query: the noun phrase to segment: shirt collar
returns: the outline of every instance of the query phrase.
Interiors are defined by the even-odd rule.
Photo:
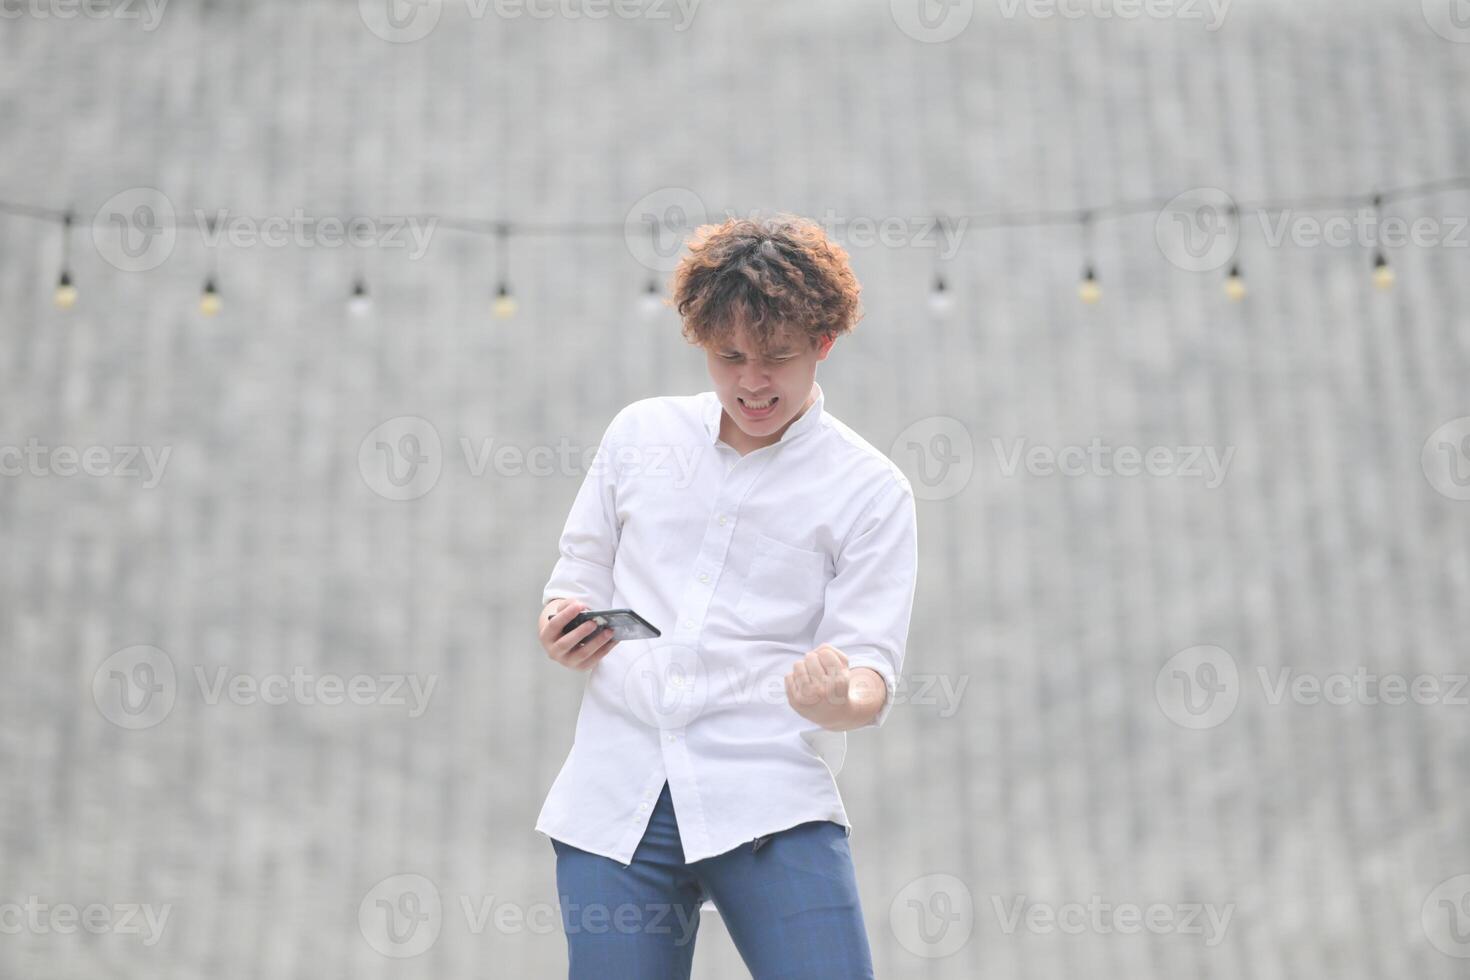
[[[776,445],[789,443],[816,429],[820,422],[824,409],[824,394],[819,384],[814,379],[813,383],[816,393],[815,400],[786,430]],[[718,443],[723,407],[716,392],[711,391],[705,393],[704,423],[711,443]]]

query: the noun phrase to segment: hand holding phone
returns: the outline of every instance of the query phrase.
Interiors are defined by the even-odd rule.
[[[543,648],[552,660],[571,669],[589,670],[615,647],[620,638],[611,620],[605,619],[601,624],[596,617],[607,617],[609,613],[630,613],[656,636],[659,632],[629,610],[616,610],[588,613],[586,605],[576,600],[565,600],[549,614],[543,610],[538,628],[538,635]],[[617,617],[625,625],[624,636],[631,635],[626,627],[626,618]]]
[[[596,623],[599,628],[604,627],[611,629],[613,638],[618,641],[657,637],[661,635],[660,631],[645,619],[630,609],[623,608],[595,611],[585,610],[574,616],[562,631],[564,635],[589,621]]]

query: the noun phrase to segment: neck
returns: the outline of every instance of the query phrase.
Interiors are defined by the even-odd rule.
[[[805,414],[816,401],[816,385],[814,381],[807,398],[800,411],[776,432],[766,437],[752,437],[747,435],[722,407],[721,414],[720,439],[734,448],[742,456],[752,451],[774,444],[779,441],[794,422]]]

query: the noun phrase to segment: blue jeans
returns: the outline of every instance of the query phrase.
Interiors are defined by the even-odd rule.
[[[811,821],[749,842],[724,853],[688,864],[685,860],[667,782],[630,865],[553,840],[559,901],[569,950],[569,980],[687,980],[690,976],[702,900],[712,898],[753,980],[872,980],[873,970],[845,828],[832,821]]]

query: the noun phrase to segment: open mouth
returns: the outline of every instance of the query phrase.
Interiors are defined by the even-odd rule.
[[[753,402],[748,402],[745,398],[736,396],[744,413],[752,419],[756,419],[768,416],[773,412],[779,396],[773,396],[763,401]]]

